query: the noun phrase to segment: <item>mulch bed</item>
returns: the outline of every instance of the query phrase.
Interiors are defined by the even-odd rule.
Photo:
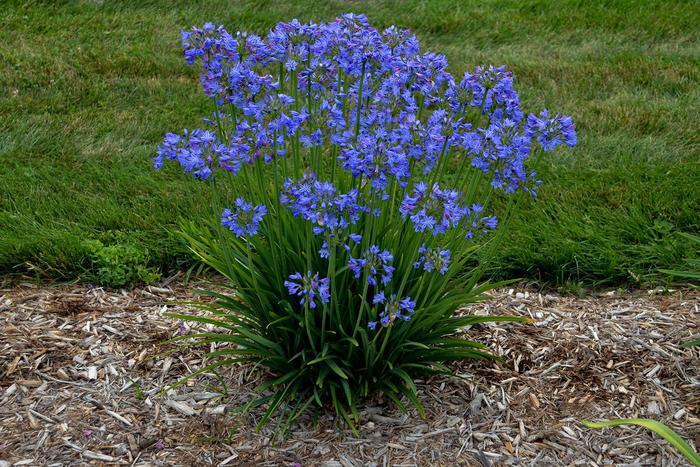
[[[337,423],[332,412],[298,420],[284,439],[275,439],[275,422],[256,433],[255,426],[263,412],[257,408],[241,415],[234,410],[257,396],[253,389],[266,375],[251,366],[237,366],[221,372],[229,394],[222,396],[220,380],[203,375],[161,397],[158,392],[203,365],[204,348],[164,355],[160,341],[190,331],[189,325],[164,316],[163,312],[188,309],[174,301],[191,300],[193,290],[176,281],[126,292],[85,286],[35,287],[28,283],[0,289],[0,467],[11,465],[307,465],[344,466],[375,465],[686,465],[667,443],[643,429],[622,427],[600,431],[584,429],[578,420],[641,417],[662,420],[698,449],[700,445],[700,349],[681,349],[678,344],[700,332],[700,295],[697,291],[604,293],[578,298],[521,289],[495,291],[491,301],[464,309],[465,313],[522,315],[537,319],[535,324],[484,324],[465,331],[465,335],[488,344],[494,352],[505,357],[504,363],[463,362],[453,366],[458,377],[443,377],[417,383],[428,415],[422,420],[414,412],[406,416],[378,395],[362,407],[363,422],[356,437]]]

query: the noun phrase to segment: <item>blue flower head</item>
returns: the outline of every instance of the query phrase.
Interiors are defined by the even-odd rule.
[[[360,213],[367,210],[358,203],[359,193],[355,188],[346,193],[338,194],[334,184],[317,181],[315,175],[309,174],[296,183],[287,180],[280,198],[281,204],[287,206],[295,217],[300,217],[314,224],[313,231],[316,235],[326,232],[335,234],[339,231],[344,230],[359,220]]]
[[[411,320],[412,316],[415,311],[416,304],[409,296],[402,299],[397,298],[396,294],[392,294],[387,300],[383,292],[378,292],[373,299],[373,305],[384,305],[384,309],[378,314],[379,322],[383,327],[387,327],[397,319],[407,321]],[[369,330],[374,330],[377,325],[377,321],[369,321],[368,326]]]
[[[468,107],[477,108],[481,113],[486,114],[490,117],[491,122],[496,122],[507,118],[519,123],[523,115],[520,106],[519,97],[513,86],[514,82],[512,72],[506,71],[505,66],[495,67],[478,66],[473,73],[466,72],[460,83],[448,90],[447,94],[450,101],[450,108],[457,113],[463,113]]]
[[[350,257],[348,264],[349,269],[354,272],[354,278],[359,279],[364,270],[367,275],[367,284],[377,286],[377,278],[381,273],[381,283],[384,285],[390,283],[395,268],[389,265],[393,261],[393,257],[388,250],[381,251],[378,246],[374,245],[364,252],[361,258],[356,258]]]
[[[530,137],[537,137],[537,140],[545,151],[550,151],[564,143],[571,147],[577,145],[577,137],[574,124],[570,116],[562,116],[558,114],[554,118],[549,118],[549,114],[546,109],[541,112],[539,117],[532,114],[528,115],[526,127],[526,131]]]
[[[498,219],[494,216],[482,216],[483,206],[474,203],[471,207],[471,214],[469,219],[467,222],[468,230],[465,237],[469,239],[474,238],[475,233],[484,235],[498,226]]]
[[[171,133],[165,135],[164,140],[158,148],[154,161],[154,167],[158,169],[162,168],[165,160],[176,160],[186,172],[190,173],[196,178],[203,180],[208,179],[212,174],[212,167],[217,166],[236,175],[240,169],[240,163],[233,148],[222,144],[211,131],[196,129],[191,131],[185,130],[182,135]]]
[[[319,278],[318,272],[312,275],[311,271],[308,271],[305,276],[298,272],[289,276],[289,280],[285,281],[284,284],[287,288],[290,295],[295,295],[301,297],[300,302],[302,305],[307,304],[311,309],[315,309],[317,305],[317,301],[324,305],[330,302],[330,278]]]
[[[222,211],[222,225],[230,230],[238,237],[245,237],[254,235],[258,233],[260,223],[267,212],[265,205],[261,205],[253,206],[240,197],[235,200],[234,207],[231,209],[227,208]]]
[[[414,266],[417,270],[421,265],[426,272],[431,272],[436,269],[441,274],[445,274],[449,268],[451,257],[450,250],[442,250],[438,248],[426,248],[424,243],[418,250],[419,256],[420,254],[418,261],[414,262]]]
[[[436,182],[430,190],[425,182],[419,182],[415,187],[413,193],[406,195],[400,207],[400,213],[404,219],[409,218],[412,222],[416,232],[431,231],[435,235],[446,232],[449,228],[457,226],[462,218],[468,214],[468,209],[459,204],[460,194],[455,190],[442,190]]]

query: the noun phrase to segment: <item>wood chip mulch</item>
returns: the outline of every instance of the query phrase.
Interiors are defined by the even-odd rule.
[[[578,298],[523,289],[495,291],[494,300],[467,308],[464,313],[522,315],[537,319],[535,324],[487,324],[465,330],[465,336],[482,341],[506,359],[501,363],[462,362],[453,366],[458,377],[443,377],[417,383],[428,415],[422,420],[414,412],[406,416],[378,396],[362,406],[363,422],[356,437],[337,423],[332,412],[298,420],[284,439],[275,439],[275,421],[259,432],[254,431],[262,409],[240,414],[234,410],[257,396],[253,390],[265,375],[251,366],[232,367],[220,372],[229,393],[223,396],[221,382],[211,375],[199,377],[161,397],[160,390],[202,366],[205,348],[160,355],[162,340],[191,331],[190,325],[164,316],[163,312],[188,308],[174,302],[193,299],[192,289],[175,281],[155,287],[149,286],[131,291],[112,291],[86,286],[35,287],[28,283],[0,289],[0,467],[26,465],[259,465],[263,466],[458,465],[688,465],[666,442],[640,427],[588,430],[578,420],[639,417],[662,420],[698,449],[700,445],[700,349],[681,349],[678,344],[700,333],[700,293],[690,290],[661,293],[657,291],[609,292]]]

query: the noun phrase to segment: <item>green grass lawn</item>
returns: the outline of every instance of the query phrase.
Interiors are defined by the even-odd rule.
[[[152,171],[151,158],[164,132],[195,126],[211,105],[200,92],[196,70],[184,64],[179,46],[179,30],[208,21],[261,34],[282,19],[327,20],[342,12],[366,13],[377,28],[395,24],[412,29],[425,49],[445,53],[455,74],[480,64],[506,64],[516,74],[525,110],[538,111],[543,107],[574,116],[580,138],[578,148],[553,155],[544,171],[540,202],[525,206],[514,221],[501,250],[493,273],[502,277],[525,277],[554,284],[617,285],[657,279],[656,268],[679,269],[684,257],[698,254],[676,231],[700,232],[700,3],[696,1],[495,1],[475,0],[329,1],[211,1],[203,3],[163,1],[114,2],[92,1],[10,3],[0,10],[0,187],[0,273],[28,273],[59,279],[93,279],[98,264],[91,261],[89,240],[100,240],[105,247],[131,246],[149,253],[149,266],[170,270],[192,264],[186,251],[173,234],[177,217],[192,218],[205,214],[206,189],[172,166],[161,172]]]

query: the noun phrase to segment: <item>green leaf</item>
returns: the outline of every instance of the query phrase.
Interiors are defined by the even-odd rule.
[[[333,355],[325,355],[320,357],[319,357],[308,362],[309,363],[306,364],[310,366],[323,361],[330,360],[334,358],[337,358]]]
[[[420,417],[424,419],[426,417],[426,413],[424,408],[422,404],[418,398],[415,390],[415,386],[409,387],[403,386],[399,386],[399,390],[412,402],[414,406],[417,410]]]
[[[177,319],[189,321],[194,321],[202,323],[209,324],[231,330],[235,330],[237,328],[229,324],[225,323],[220,320],[201,316],[193,315],[178,313],[171,313],[167,312],[169,313],[164,313],[165,316],[171,317]]]
[[[691,279],[700,279],[700,272],[696,272],[688,271],[677,270],[659,269],[660,272],[673,276]]]
[[[331,384],[330,388],[331,396],[334,408],[338,414],[342,417],[352,432],[356,435],[358,434],[354,421],[350,417],[343,405],[338,399],[335,386]]]
[[[635,418],[633,419],[617,419],[599,422],[593,422],[582,419],[581,423],[588,428],[599,429],[617,426],[632,425],[637,425],[643,427],[652,431],[666,440],[694,466],[700,467],[700,455],[696,452],[675,432],[666,425],[656,420]]]
[[[165,394],[170,390],[178,387],[184,384],[191,379],[199,375],[204,373],[209,372],[219,367],[224,366],[231,365],[236,363],[240,363],[249,361],[249,358],[241,358],[239,359],[228,359],[215,362],[200,369],[188,375],[162,390],[159,394],[161,396]]]
[[[682,343],[681,346],[682,347],[687,348],[695,346],[700,346],[700,338],[695,338],[693,339],[692,339]]]
[[[326,363],[330,369],[343,379],[348,379],[348,377],[346,373],[332,360],[327,360]]]

